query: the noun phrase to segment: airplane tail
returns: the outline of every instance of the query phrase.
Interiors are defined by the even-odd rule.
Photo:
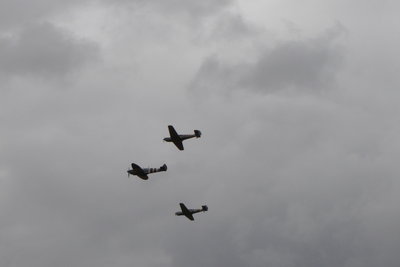
[[[194,135],[195,133],[196,138],[200,138],[201,136],[201,132],[198,130],[194,130]]]
[[[167,171],[167,165],[165,164],[161,166],[159,170],[162,171]]]
[[[203,211],[208,211],[208,206],[207,205],[203,205],[202,208]]]

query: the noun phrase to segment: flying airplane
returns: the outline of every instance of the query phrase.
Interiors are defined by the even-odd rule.
[[[203,205],[201,209],[189,209],[182,203],[180,203],[181,211],[175,213],[176,216],[182,216],[182,215],[186,216],[189,220],[194,221],[193,214],[197,213],[202,212],[208,211],[208,207],[205,205]]]
[[[179,150],[184,150],[183,144],[182,142],[187,139],[194,138],[194,137],[199,138],[201,137],[201,132],[198,130],[194,130],[194,134],[188,134],[178,135],[173,126],[171,125],[168,126],[170,137],[167,137],[163,139],[164,141],[169,142],[173,142]]]
[[[127,171],[129,177],[130,173],[132,175],[136,175],[142,179],[145,180],[149,179],[148,178],[147,174],[164,171],[167,171],[167,165],[165,164],[163,165],[159,168],[142,168],[136,164],[134,163],[131,164],[132,168],[132,169]]]

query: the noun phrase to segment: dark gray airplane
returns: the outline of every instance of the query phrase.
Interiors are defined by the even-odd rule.
[[[167,171],[167,165],[165,164],[163,165],[159,168],[142,168],[136,164],[134,163],[131,164],[132,168],[132,169],[127,171],[129,177],[130,173],[132,175],[136,175],[142,179],[145,180],[149,179],[148,178],[147,174],[164,171]]]
[[[180,203],[181,211],[174,214],[177,216],[182,216],[182,215],[186,216],[189,220],[194,221],[193,213],[194,214],[196,213],[208,211],[208,207],[205,205],[203,205],[201,209],[189,209],[182,203]]]
[[[194,137],[199,138],[201,137],[201,132],[198,130],[194,130],[194,134],[187,134],[181,135],[177,134],[177,133],[172,125],[169,125],[168,127],[170,135],[170,137],[167,137],[163,139],[164,141],[169,142],[173,142],[179,150],[184,150],[183,144],[182,142],[187,139],[194,138]]]

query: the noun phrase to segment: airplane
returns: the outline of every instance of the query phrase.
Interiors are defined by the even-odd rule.
[[[142,168],[136,164],[134,163],[131,164],[132,168],[132,169],[127,171],[129,178],[129,175],[136,175],[142,179],[145,180],[149,179],[148,178],[147,174],[164,171],[167,171],[167,165],[165,164],[163,165],[159,168]]]
[[[205,205],[203,205],[201,209],[189,209],[182,203],[180,203],[181,211],[175,213],[176,216],[182,216],[182,215],[186,216],[189,220],[194,221],[193,214],[197,213],[202,212],[208,211],[208,207]]]
[[[194,138],[194,137],[199,138],[201,137],[201,132],[198,130],[194,130],[194,134],[190,134],[178,135],[173,126],[169,124],[168,129],[169,129],[170,137],[167,137],[163,139],[164,141],[169,142],[173,142],[179,150],[184,150],[183,144],[182,142],[187,139]]]

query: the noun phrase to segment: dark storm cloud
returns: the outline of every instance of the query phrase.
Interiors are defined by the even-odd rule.
[[[187,174],[188,179],[195,177],[194,188],[198,189],[198,184],[209,182],[209,193],[204,196],[210,209],[207,213],[198,215],[195,227],[190,224],[178,227],[171,232],[165,247],[173,256],[173,266],[305,266],[377,266],[376,254],[385,266],[395,266],[399,259],[391,250],[390,242],[397,242],[399,236],[392,227],[400,219],[393,205],[387,202],[386,195],[396,197],[396,179],[397,171],[394,165],[388,168],[383,162],[389,162],[391,157],[387,148],[380,146],[380,152],[370,148],[386,136],[384,123],[374,124],[378,129],[370,129],[370,113],[358,112],[310,95],[278,101],[272,96],[252,96],[251,100],[234,96],[229,99],[230,103],[206,103],[207,111],[203,110],[209,129],[205,130],[207,142],[202,143],[203,153],[210,158],[200,165],[209,167]],[[390,220],[380,218],[374,221],[375,210],[381,208],[384,203],[389,204],[383,213],[389,216]],[[393,239],[388,239],[384,230],[386,222],[391,221],[388,232],[393,232]],[[361,147],[367,150],[361,153],[356,150]],[[373,229],[377,230],[375,237],[371,237]],[[192,161],[186,158],[185,165]],[[309,98],[305,104],[303,97]],[[212,156],[206,152],[212,150]]]
[[[337,25],[315,38],[280,42],[276,46],[271,49],[266,49],[251,63],[239,63],[233,64],[225,62],[216,56],[212,56],[206,59],[201,66],[190,88],[198,93],[217,91],[221,90],[225,91],[240,89],[245,90],[249,89],[261,92],[272,92],[283,89],[294,89],[304,91],[321,91],[331,86],[338,71],[343,57],[342,48],[336,40],[344,34],[344,27]]]
[[[63,75],[78,69],[88,62],[92,61],[98,57],[98,48],[95,43],[77,39],[70,33],[49,23],[41,23],[25,28],[19,33],[12,36],[0,38],[1,47],[0,48],[0,72],[4,75],[10,74],[15,75],[25,74],[50,76],[55,75]]]
[[[307,40],[295,41],[291,41],[280,44],[260,57],[259,61],[249,70],[249,72],[243,80],[243,85],[263,91],[271,91],[288,88],[295,88],[317,90],[322,90],[331,84],[334,77],[338,69],[338,65],[342,58],[341,50],[335,43],[337,36],[344,32],[339,25],[336,29],[328,31],[318,38]]]
[[[172,14],[181,14],[195,18],[205,16],[219,12],[222,8],[229,7],[233,2],[233,0],[216,0],[218,1],[210,0],[200,1],[188,0],[190,1],[180,0],[165,1],[159,0],[152,0],[148,1],[144,0],[136,0],[132,1],[122,0],[113,1],[107,0],[99,0],[106,3],[115,4],[130,4],[135,7],[148,6],[155,9],[158,12],[166,12],[162,15],[169,16]]]
[[[16,0],[0,0],[0,31],[8,28],[12,28],[17,26],[31,23],[39,20],[55,12],[63,11],[70,6],[76,3],[78,1],[46,0],[36,0],[32,1]]]
[[[68,5],[63,2],[38,0],[25,5],[29,10],[18,10],[11,1],[4,1],[15,16],[3,17],[4,33],[1,38],[0,55],[10,63],[0,67],[0,75],[17,77],[4,83],[0,103],[0,210],[0,266],[62,266],[144,266],[149,267],[218,266],[361,267],[399,267],[400,221],[398,202],[398,160],[400,156],[398,113],[398,89],[387,90],[387,83],[371,75],[363,77],[363,84],[386,84],[381,90],[334,77],[342,70],[358,82],[361,78],[341,66],[356,53],[368,62],[371,54],[380,55],[381,49],[372,46],[369,54],[361,46],[347,54],[340,46],[343,27],[336,26],[312,38],[293,38],[281,42],[252,27],[245,17],[227,12],[232,1],[147,1],[99,0],[92,6],[76,4],[76,14],[68,14],[57,22],[70,28],[71,33],[42,21],[58,21],[50,19]],[[51,84],[31,79],[27,74],[45,76],[64,75],[98,57],[96,44],[75,38],[86,34],[101,45],[104,61],[79,75],[73,75],[69,90],[53,90],[64,86],[58,78]],[[161,140],[168,134],[167,124],[174,124],[179,133],[189,133],[195,128],[204,134],[200,139],[187,141],[184,152]],[[127,178],[126,171],[132,161],[150,168],[167,162],[168,172],[152,175],[147,182],[134,177]],[[180,201],[194,208],[207,203],[210,211],[195,215],[195,223],[174,215]],[[231,92],[230,97],[211,97],[197,103],[185,93],[190,77],[194,77],[191,89],[198,95]],[[35,26],[17,22],[25,11],[26,17]],[[289,94],[281,93],[292,89],[302,93]],[[327,88],[330,94],[314,94]],[[283,9],[297,11],[286,4]],[[68,25],[70,16],[77,20]]]
[[[243,17],[237,14],[225,13],[227,14],[222,14],[216,19],[214,28],[210,34],[210,40],[214,41],[216,40],[233,42],[236,43],[244,40],[242,39],[247,38],[252,41],[254,37],[259,33],[257,28],[250,24],[245,21]]]
[[[168,1],[168,2],[160,0],[150,1],[152,4],[156,4],[169,11],[172,12],[175,10],[187,12],[191,15],[201,15],[212,14],[220,11],[221,8],[229,6],[234,1],[230,0],[216,0],[218,1],[211,0],[199,1],[191,0],[193,1],[178,0]]]
[[[215,1],[211,0],[197,1],[172,0],[172,1],[151,0],[147,1],[141,0],[85,0],[81,1],[71,0],[67,1],[57,0],[36,0],[32,1],[16,0],[0,0],[0,30],[40,20],[54,14],[65,12],[67,10],[82,6],[83,6],[87,3],[95,3],[113,5],[121,5],[125,7],[130,6],[135,8],[146,7],[152,8],[157,12],[163,12],[163,16],[168,16],[171,14],[183,14],[187,16],[197,17],[196,18],[219,12],[223,7],[229,7],[233,0],[219,0]]]

